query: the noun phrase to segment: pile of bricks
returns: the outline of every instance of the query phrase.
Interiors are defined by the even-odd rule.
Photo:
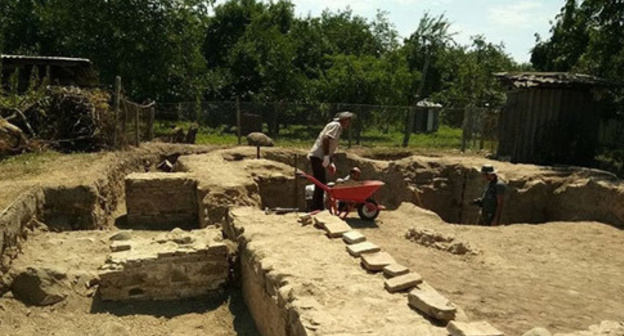
[[[350,226],[339,218],[325,211],[314,215],[313,220],[316,226],[326,231],[328,238],[341,238],[346,244],[346,250],[353,257],[360,258],[362,266],[369,272],[383,272],[385,277],[384,286],[389,293],[393,293],[409,291],[408,296],[408,304],[423,314],[435,320],[447,323],[447,330],[451,336],[500,336],[504,334],[485,321],[470,322],[457,320],[467,320],[466,316],[458,313],[458,307],[425,282],[419,274],[398,263],[389,253],[382,251],[380,247],[373,243],[368,241],[364,235],[359,232],[352,230]],[[299,220],[304,225],[311,223],[310,215],[302,215]]]
[[[113,241],[111,245],[111,253],[108,257],[106,263],[101,267],[99,291],[103,300],[121,301],[128,300],[174,300],[205,295],[219,290],[229,280],[229,273],[228,248],[224,243],[216,242],[213,235],[202,234],[196,235],[177,234],[172,237],[159,238],[152,240],[141,240],[135,239],[120,241]]]

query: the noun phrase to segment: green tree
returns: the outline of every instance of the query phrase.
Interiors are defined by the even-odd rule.
[[[4,0],[3,5],[3,25],[5,29],[5,52],[57,56],[83,57],[91,59],[99,70],[102,83],[112,84],[116,75],[122,75],[126,92],[135,99],[140,100],[147,98],[162,100],[192,99],[201,87],[204,62],[199,49],[203,34],[203,21],[207,14],[206,2],[198,0],[139,0],[135,1],[115,0],[104,1],[68,0],[45,1],[41,0]]]

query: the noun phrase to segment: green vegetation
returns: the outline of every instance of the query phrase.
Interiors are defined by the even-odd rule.
[[[531,61],[536,69],[542,71],[569,71],[583,73],[597,76],[611,80],[615,83],[621,83],[624,78],[624,44],[622,38],[624,34],[624,3],[619,0],[614,1],[592,0],[579,1],[575,0],[566,0],[551,29],[552,35],[547,39],[543,40],[540,36],[536,36],[536,44],[532,52]],[[624,94],[621,88],[615,92],[613,99],[616,106],[611,111],[621,111],[610,117],[622,119],[624,108]]]
[[[127,96],[136,101],[154,99],[161,102],[230,101],[237,97],[246,102],[336,103],[409,106],[426,97],[433,97],[448,106],[461,107],[499,98],[501,90],[489,76],[492,71],[507,71],[519,68],[505,52],[503,46],[486,42],[482,36],[474,36],[472,45],[458,45],[453,42],[453,27],[447,18],[424,14],[417,29],[406,39],[400,40],[394,26],[381,10],[375,19],[368,20],[349,9],[323,12],[319,17],[295,17],[293,4],[287,1],[231,0],[215,5],[212,1],[192,0],[87,1],[61,0],[50,1],[6,0],[0,3],[0,51],[11,54],[58,55],[90,58],[98,70],[103,84],[111,88],[116,75],[121,75]]]
[[[414,134],[411,138],[409,148],[421,150],[448,151],[460,148],[463,130],[446,126],[441,126],[438,132],[427,134]],[[309,149],[312,145],[321,130],[322,126],[312,127],[297,125],[293,125],[286,128],[281,129],[279,137],[275,139],[276,146]],[[371,129],[363,132],[361,138],[361,148],[399,148],[403,137],[403,133],[396,131],[386,133],[378,130]],[[197,144],[236,145],[238,140],[234,130],[229,130],[224,127],[214,128],[200,126],[197,136]],[[187,122],[176,123],[166,122],[156,122],[155,127],[155,137],[163,137],[168,135],[174,127],[179,126],[187,130],[191,123]],[[345,149],[348,145],[348,134],[344,133],[340,144]],[[352,145],[355,146],[355,139],[352,134]],[[244,137],[241,143],[246,144]]]
[[[13,179],[25,175],[38,174],[46,170],[46,166],[60,157],[63,154],[53,151],[46,151],[44,152],[38,152],[26,153],[21,155],[13,156],[0,160],[0,171],[2,171],[2,176]]]

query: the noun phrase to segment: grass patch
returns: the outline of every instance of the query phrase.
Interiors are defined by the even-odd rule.
[[[0,159],[0,170],[3,176],[7,176],[11,178],[15,178],[21,176],[41,173],[45,170],[45,166],[57,159],[63,154],[53,151],[44,151],[42,152],[35,152],[12,156],[6,158]]]
[[[422,134],[411,134],[408,149],[444,151],[458,150],[461,146],[462,130],[442,125],[436,133]],[[284,147],[309,149],[324,126],[291,125],[286,128],[281,128],[279,136],[273,138],[277,146]],[[402,148],[403,133],[397,130],[386,132],[376,129],[368,129],[361,134],[359,147],[368,148]],[[198,144],[237,145],[237,136],[234,129],[223,126],[216,129],[200,125],[196,139]],[[174,127],[179,126],[187,130],[191,122],[155,122],[155,135],[159,138],[171,133]],[[341,138],[341,147],[346,148],[348,144],[348,132],[344,132]],[[352,147],[356,145],[356,135],[355,130],[351,130]],[[244,138],[242,143],[247,143]]]
[[[0,181],[9,180],[14,180],[27,178],[31,176],[42,175],[54,169],[65,169],[74,170],[81,169],[95,160],[102,154],[98,153],[77,153],[65,154],[54,151],[44,151],[40,152],[34,152],[6,157],[0,159]]]

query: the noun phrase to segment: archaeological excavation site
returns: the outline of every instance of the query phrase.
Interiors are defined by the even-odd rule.
[[[374,220],[362,220],[355,210],[343,220],[327,211],[307,214],[305,188],[310,183],[296,173],[312,171],[303,150],[263,148],[259,158],[255,147],[224,148],[150,143],[127,151],[61,156],[44,164],[46,169],[0,179],[0,335],[261,335],[265,336],[360,335],[488,336],[505,335],[624,335],[624,206],[624,183],[609,173],[585,168],[521,165],[463,156],[414,156],[383,160],[342,153],[336,155],[337,174],[329,179],[347,175],[352,167],[360,167],[362,181],[384,182],[370,198],[383,209]],[[470,202],[481,195],[485,184],[478,168],[484,164],[493,164],[508,186],[501,226],[477,226],[479,209]]]

